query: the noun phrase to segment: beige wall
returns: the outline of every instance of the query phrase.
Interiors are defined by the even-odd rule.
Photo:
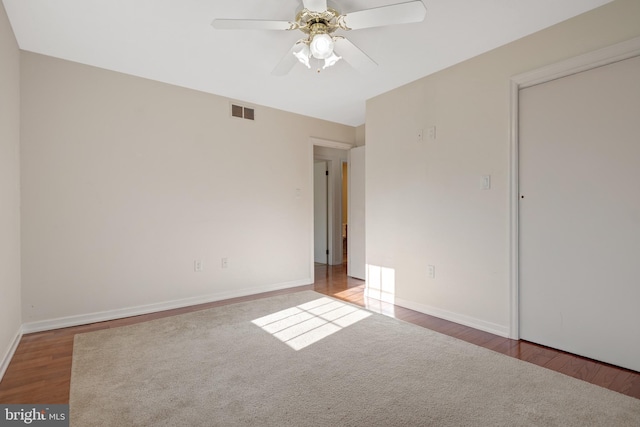
[[[312,185],[310,136],[353,143],[355,136],[354,128],[256,106],[256,122],[229,117],[229,99],[26,52],[22,54],[22,122],[23,320],[28,323],[175,301],[187,303],[309,283],[312,277],[311,240]],[[204,272],[194,272],[194,260],[203,260]],[[221,269],[221,258],[228,258],[228,268]]]
[[[509,123],[510,77],[528,71],[640,35],[640,2],[636,0],[620,0],[367,101],[366,131],[367,135],[366,200],[367,264],[395,269],[395,295],[400,304],[502,334],[508,334],[510,321],[509,260]],[[436,125],[436,140],[417,143],[416,131]],[[481,175],[491,175],[492,190],[481,190]],[[435,279],[428,278],[427,265],[435,265]]]
[[[356,127],[356,130],[355,143],[358,147],[359,146],[365,145],[365,125],[361,125],[361,126]]]
[[[0,1],[0,379],[5,367],[3,363],[20,328],[21,322],[20,259],[20,199],[19,168],[20,164],[19,153],[20,123],[20,75],[19,50],[2,3]]]

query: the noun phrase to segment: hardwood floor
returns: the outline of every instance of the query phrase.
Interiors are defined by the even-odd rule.
[[[376,312],[416,324],[495,351],[522,360],[640,399],[640,373],[620,368],[524,341],[515,341],[410,310],[364,297],[364,282],[346,276],[344,266],[324,266],[317,265],[315,283],[311,285],[253,296],[238,298],[195,306],[87,325],[24,335],[0,385],[0,403],[65,404],[69,399],[70,376],[74,334],[138,323],[158,318],[286,293],[309,289],[347,301]]]

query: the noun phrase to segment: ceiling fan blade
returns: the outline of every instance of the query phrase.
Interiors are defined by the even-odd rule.
[[[311,11],[318,12],[323,12],[327,10],[327,1],[325,0],[303,0],[303,7]]]
[[[373,70],[378,64],[365,53],[351,42],[344,38],[337,38],[334,42],[335,46],[334,50],[337,55],[341,56],[343,60],[359,71],[366,72]]]
[[[287,53],[280,61],[273,70],[270,74],[277,76],[283,76],[289,73],[295,64],[299,62],[297,58],[294,55],[294,51],[299,47],[299,43],[295,43]]]
[[[351,29],[359,29],[390,25],[419,22],[423,21],[426,13],[426,8],[421,0],[414,1],[358,11],[346,14],[344,19],[347,26]]]
[[[266,30],[290,30],[292,26],[292,23],[285,21],[263,20],[239,19],[215,19],[211,25],[217,29],[233,29]]]

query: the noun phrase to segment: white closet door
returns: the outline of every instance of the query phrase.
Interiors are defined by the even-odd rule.
[[[365,146],[351,149],[349,157],[348,192],[349,199],[348,204],[349,208],[348,213],[348,237],[347,242],[348,248],[347,252],[348,260],[347,272],[349,276],[365,280],[365,274],[366,270],[365,265]]]
[[[520,175],[520,335],[523,339],[635,370],[640,370],[640,58],[636,57],[521,90],[519,111]]]

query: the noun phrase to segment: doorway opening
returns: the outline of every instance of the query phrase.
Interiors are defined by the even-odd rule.
[[[364,228],[364,147],[355,147],[350,144],[310,137],[309,161],[311,168],[311,179],[315,181],[316,173],[315,164],[319,162],[326,162],[329,175],[327,182],[328,188],[328,212],[327,217],[329,260],[320,264],[315,262],[316,242],[320,236],[316,237],[315,222],[316,206],[312,207],[311,233],[312,241],[310,246],[312,261],[310,265],[311,277],[315,279],[316,267],[326,266],[336,267],[341,266],[349,270],[348,275],[361,279],[365,279]],[[355,265],[355,271],[351,271]]]
[[[349,157],[349,151],[332,147],[319,146],[315,145],[313,150],[314,226],[314,263],[319,263],[331,265],[341,265],[344,261],[344,231],[346,222],[343,218],[343,211],[348,201],[344,201],[346,196],[343,190],[343,163],[348,163]],[[324,261],[327,249],[329,253],[328,260]],[[325,220],[328,234],[328,239],[325,234]],[[322,249],[326,252],[321,254]]]

